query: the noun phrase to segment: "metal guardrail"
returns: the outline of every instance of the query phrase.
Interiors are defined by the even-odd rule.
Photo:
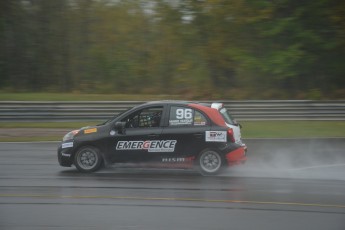
[[[2,101],[0,104],[0,122],[13,121],[67,121],[106,120],[136,105],[144,103],[144,101],[94,101],[72,102],[48,102]],[[333,101],[288,100],[252,100],[248,101],[219,101],[224,103],[225,107],[229,109],[234,117],[238,120],[317,120],[345,120],[345,100]]]

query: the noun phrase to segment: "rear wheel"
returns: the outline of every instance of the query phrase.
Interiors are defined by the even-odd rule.
[[[219,174],[222,170],[223,169],[224,161],[223,157],[216,151],[212,150],[203,150],[198,157],[198,160],[197,160],[199,172],[203,175],[215,175]]]
[[[102,165],[103,159],[101,154],[100,153],[99,149],[89,146],[85,146],[78,150],[76,154],[75,153],[74,163],[77,169],[82,172],[93,172],[99,170]]]

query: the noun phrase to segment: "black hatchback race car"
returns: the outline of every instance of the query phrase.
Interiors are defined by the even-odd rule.
[[[135,107],[113,118],[102,124],[92,127],[87,127],[72,131],[65,135],[61,144],[58,149],[58,160],[60,165],[68,167],[74,164],[80,172],[92,172],[100,169],[103,165],[111,163],[139,163],[146,166],[176,168],[197,168],[202,175],[214,175],[219,173],[224,167],[246,162],[246,145],[241,142],[240,126],[231,116],[222,103],[203,103],[176,101],[159,101],[157,102],[149,102]]]

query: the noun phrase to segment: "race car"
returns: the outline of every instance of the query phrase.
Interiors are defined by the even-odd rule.
[[[95,172],[105,165],[117,163],[126,163],[137,164],[141,166],[192,169],[196,169],[203,175],[217,175],[227,166],[245,163],[247,148],[241,139],[240,125],[232,117],[222,103],[202,103],[182,101],[158,101],[148,102],[137,106],[99,125],[71,131],[65,135],[58,149],[58,161],[61,166],[70,167],[74,165],[81,172]]]

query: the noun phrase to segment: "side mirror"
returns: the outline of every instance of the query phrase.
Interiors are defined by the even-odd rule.
[[[126,122],[116,122],[114,127],[116,131],[120,134],[124,134],[126,133],[126,129],[125,128]]]

